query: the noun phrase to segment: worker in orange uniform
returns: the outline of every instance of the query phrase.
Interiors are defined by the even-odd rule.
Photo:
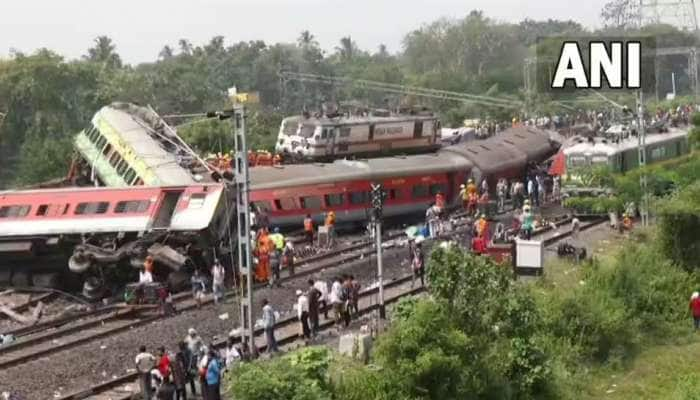
[[[478,194],[475,192],[468,192],[467,212],[469,216],[473,216],[476,214],[478,199]]]
[[[314,231],[313,220],[310,214],[307,214],[305,218],[303,223],[304,225],[304,232],[306,239],[307,242],[309,246],[313,245],[313,229]]]
[[[328,240],[328,247],[332,247],[334,243],[334,238],[335,234],[334,229],[336,218],[334,211],[330,210],[327,214],[325,220],[325,227],[327,228]]]
[[[258,261],[255,272],[255,277],[258,282],[267,282],[270,277],[270,253],[274,247],[274,245],[269,239],[266,229],[263,228],[259,231],[257,243],[257,247],[255,251]]]
[[[477,229],[478,236],[482,238],[484,241],[484,245],[487,246],[489,242],[489,235],[490,237],[489,226],[488,221],[485,214],[481,214],[481,216],[478,222]]]

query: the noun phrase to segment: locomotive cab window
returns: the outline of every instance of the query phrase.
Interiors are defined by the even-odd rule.
[[[301,197],[301,205],[303,209],[314,210],[320,210],[322,207],[321,198],[317,196],[309,196],[305,197]]]
[[[284,198],[280,199],[276,199],[275,201],[275,205],[277,209],[282,210],[292,210],[297,208],[295,202],[293,198]]]
[[[327,206],[330,207],[334,207],[343,205],[343,194],[328,194],[330,195],[325,195],[325,201]]]
[[[76,206],[75,213],[77,215],[100,214],[106,213],[109,207],[109,202],[91,202],[89,203],[80,203]]]
[[[32,206],[26,205],[12,205],[10,206],[4,206],[0,208],[0,218],[19,218],[27,216]]]
[[[344,128],[340,128],[339,136],[342,137],[349,137],[351,132],[351,128],[349,127],[342,127]]]
[[[424,185],[414,185],[412,188],[412,196],[414,199],[421,198],[429,197],[429,190],[428,186]]]

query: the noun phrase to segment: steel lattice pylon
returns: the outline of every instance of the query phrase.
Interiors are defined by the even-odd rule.
[[[698,28],[696,12],[694,0],[639,0],[638,6],[639,26],[655,24],[668,24],[683,30],[691,32],[696,32]]]

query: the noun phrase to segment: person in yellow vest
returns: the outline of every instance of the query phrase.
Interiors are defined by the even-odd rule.
[[[476,194],[478,190],[477,191],[477,187],[474,182],[473,179],[469,179],[467,185],[466,189],[468,194],[472,194],[472,193]]]
[[[460,186],[459,197],[462,201],[463,208],[466,210],[468,209],[468,193],[466,187],[466,185],[462,184]]]

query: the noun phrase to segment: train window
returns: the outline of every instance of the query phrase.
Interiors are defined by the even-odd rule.
[[[139,178],[138,178],[136,182],[135,181],[134,185],[139,186],[145,185],[144,184],[144,183],[143,179]]]
[[[102,152],[103,155],[106,156],[109,154],[112,149],[112,148],[111,144],[108,143],[104,148]]]
[[[348,151],[349,147],[349,144],[347,143],[341,143],[339,144],[338,145],[338,151]]]
[[[431,184],[429,188],[430,195],[435,195],[439,192],[443,193],[443,195],[446,191],[446,189],[445,185],[441,184]]]
[[[327,139],[329,135],[328,131],[330,130],[326,129],[323,129],[321,135],[321,139]]]
[[[340,128],[339,136],[342,137],[349,137],[351,132],[351,128],[349,127],[342,127],[344,128]]]
[[[303,209],[314,210],[320,210],[322,206],[321,202],[321,198],[317,196],[307,196],[301,198],[301,205]]]
[[[115,168],[121,159],[121,157],[118,152],[114,151],[110,157],[109,159],[109,163]]]
[[[132,184],[136,177],[136,172],[131,168],[129,168],[124,176],[124,181],[128,184]]]
[[[89,203],[80,203],[76,206],[75,213],[77,215],[98,214],[102,214],[106,213],[109,207],[109,202],[91,202]]]
[[[14,218],[25,217],[29,212],[32,206],[26,205],[12,205],[10,206],[4,206],[0,208],[0,218]]]
[[[258,212],[264,212],[269,213],[272,209],[270,203],[267,201],[255,201],[253,202],[252,202],[254,209]]]
[[[121,201],[117,203],[114,209],[114,213],[142,213],[146,211],[150,205],[150,201],[146,200],[133,200],[129,201]]]
[[[100,135],[96,143],[96,148],[101,150],[107,143],[107,139],[104,136]]]
[[[343,205],[343,194],[338,193],[340,194],[333,194],[325,195],[325,201],[327,206],[330,207],[334,207]]]
[[[414,199],[421,198],[429,197],[429,188],[425,185],[414,185],[412,188],[412,196]]]
[[[400,199],[401,197],[401,193],[402,193],[400,189],[389,189],[388,192],[388,198],[389,200],[393,200]]]
[[[369,199],[370,197],[369,192],[351,192],[349,196],[350,196],[350,203],[354,205],[366,204],[369,203]]]
[[[275,205],[277,209],[284,210],[292,210],[297,208],[295,202],[293,198],[284,198],[280,199],[276,199],[275,201]]]
[[[124,161],[122,158],[117,167],[117,171],[120,176],[123,176],[126,171],[129,167],[125,160]]]

